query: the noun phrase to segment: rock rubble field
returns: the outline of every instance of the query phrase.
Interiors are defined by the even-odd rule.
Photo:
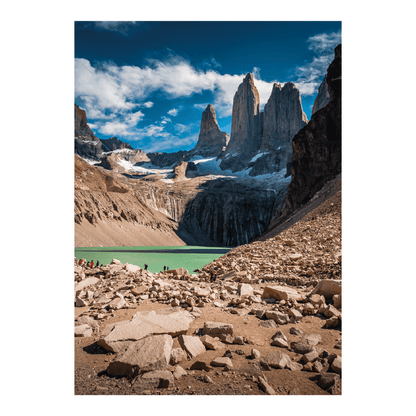
[[[75,290],[75,395],[143,394],[184,395],[191,394],[238,395],[288,395],[341,395],[342,362],[341,347],[342,298],[341,285],[341,190],[284,232],[270,239],[237,247],[196,273],[191,273],[182,268],[162,273],[152,273],[132,264],[123,264],[115,259],[110,264],[90,269],[75,259],[74,273]]]

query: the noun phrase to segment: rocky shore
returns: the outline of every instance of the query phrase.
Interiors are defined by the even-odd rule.
[[[341,324],[342,320],[341,287],[341,191],[286,230],[268,240],[237,247],[204,268],[198,274],[179,269],[154,274],[130,264],[122,264],[114,258],[111,264],[90,269],[75,262],[75,394],[86,394],[341,394]],[[211,270],[215,279],[211,282]]]

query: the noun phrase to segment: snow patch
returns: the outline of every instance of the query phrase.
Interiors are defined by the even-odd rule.
[[[262,152],[264,153],[260,153],[255,156],[251,159],[249,163],[254,162],[258,159],[264,155],[270,153],[268,152]]]

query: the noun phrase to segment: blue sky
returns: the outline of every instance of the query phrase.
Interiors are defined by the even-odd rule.
[[[341,42],[341,22],[75,22],[75,102],[86,111],[89,124],[99,138],[104,139],[115,136],[146,152],[159,151],[169,152],[192,149],[195,145],[198,137],[202,112],[209,103],[215,107],[220,129],[230,134],[232,102],[236,90],[247,72],[254,73],[256,86],[259,91],[262,109],[269,97],[274,82],[294,82],[301,92],[303,108],[309,120],[318,88],[329,64],[333,58],[333,48]]]

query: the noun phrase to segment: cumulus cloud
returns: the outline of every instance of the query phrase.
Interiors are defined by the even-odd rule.
[[[330,33],[322,33],[308,38],[307,43],[309,44],[308,48],[317,54],[312,61],[296,69],[296,73],[298,77],[296,84],[303,95],[312,95],[316,93],[327,71],[328,67],[334,58],[334,48],[341,43],[341,31]]]
[[[167,124],[165,123],[171,122],[171,119],[165,116],[162,116],[162,120],[161,123],[163,124]]]
[[[142,106],[148,108],[149,108],[153,107],[154,103],[150,101],[143,103]]]
[[[174,108],[170,110],[169,110],[167,114],[171,115],[172,116],[177,116],[178,112],[179,112],[179,110],[175,108]]]
[[[96,21],[98,22],[93,22],[96,28],[105,30],[118,32],[124,36],[128,36],[129,32],[134,30],[141,26],[143,27],[143,22],[129,21]]]
[[[324,33],[313,36],[308,38],[307,43],[309,43],[308,49],[309,49],[317,53],[325,53],[332,52],[335,47],[341,43],[341,31],[330,33]]]
[[[76,80],[75,87],[76,97],[83,99],[88,107],[88,112],[92,111],[94,107],[101,110],[107,109],[124,111],[131,111],[134,107],[146,104],[146,99],[155,91],[162,92],[169,98],[189,97],[194,94],[199,94],[205,91],[212,91],[214,99],[212,103],[221,116],[230,116],[234,94],[246,74],[235,75],[221,74],[211,69],[204,71],[196,68],[183,58],[172,54],[166,61],[154,60],[149,60],[147,65],[143,67],[131,66],[118,66],[111,62],[104,62],[94,68],[88,60],[80,58],[76,58],[75,69]],[[266,88],[270,94],[273,82],[261,81],[260,90]],[[261,99],[267,101],[268,97],[264,97],[264,93],[260,92]]]

